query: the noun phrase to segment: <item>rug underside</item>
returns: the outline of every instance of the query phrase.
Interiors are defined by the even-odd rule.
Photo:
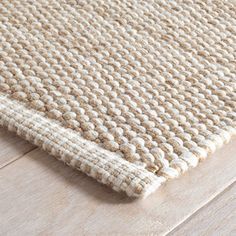
[[[60,160],[118,191],[125,191],[129,196],[140,197],[147,196],[168,179],[177,177],[191,167],[195,167],[198,163],[230,140],[231,136],[236,134],[236,4],[230,1],[198,1],[182,0],[172,1],[150,0],[141,1],[129,0],[88,1],[38,0],[2,0],[0,4],[0,124],[40,147]]]

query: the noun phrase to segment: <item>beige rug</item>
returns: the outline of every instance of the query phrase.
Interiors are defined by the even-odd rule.
[[[178,176],[204,159],[229,140],[236,131],[236,4],[232,1],[202,1],[180,0],[174,1],[155,0],[0,0],[0,124],[37,145],[66,163],[118,191],[124,191],[130,196],[146,196],[167,180]]]

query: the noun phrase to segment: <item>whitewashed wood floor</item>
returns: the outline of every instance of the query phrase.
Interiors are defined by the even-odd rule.
[[[71,169],[47,154],[13,134],[2,128],[0,132],[0,235],[6,236],[49,235],[64,235],[69,236],[82,235],[178,235],[182,236],[189,235],[236,235],[236,138],[210,158],[178,179],[170,181],[145,200],[131,200],[123,194],[119,194],[100,184],[83,174]]]

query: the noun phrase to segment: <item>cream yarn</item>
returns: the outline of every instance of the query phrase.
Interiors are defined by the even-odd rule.
[[[203,1],[181,0],[173,1],[151,0],[66,1],[60,0],[2,0],[0,4],[0,58],[1,124],[11,127],[21,135],[71,165],[118,190],[126,191],[131,196],[146,195],[167,179],[176,177],[190,167],[195,167],[199,161],[227,142],[236,131],[236,5],[228,1]],[[68,142],[73,135],[73,142]]]

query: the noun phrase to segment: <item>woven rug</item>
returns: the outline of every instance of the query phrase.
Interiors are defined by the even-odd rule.
[[[236,4],[232,1],[150,0],[8,0],[0,0],[0,123],[58,158],[60,160],[118,191],[124,191],[130,196],[147,196],[167,180],[178,176],[204,159],[229,140],[236,131]]]

